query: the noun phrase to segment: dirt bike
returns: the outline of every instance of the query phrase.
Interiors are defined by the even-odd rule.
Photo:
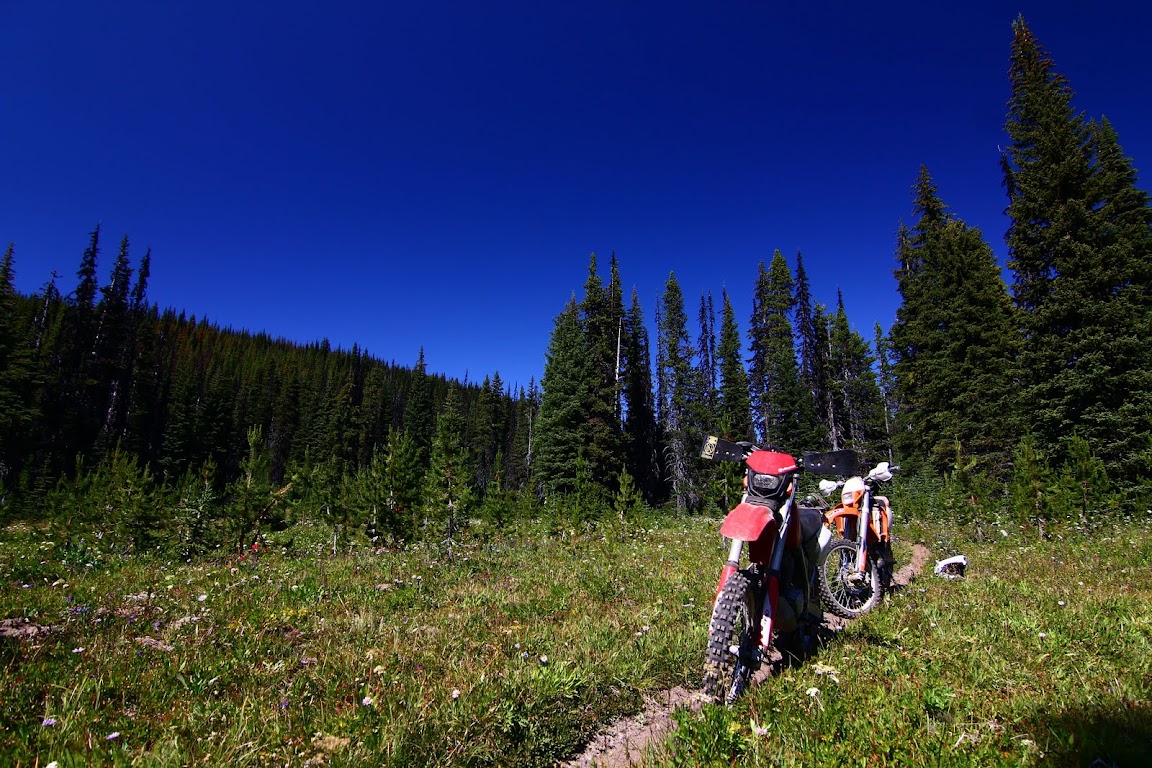
[[[823,617],[818,574],[829,553],[833,537],[821,510],[803,507],[796,503],[797,479],[802,467],[819,474],[838,475],[849,474],[844,462],[855,459],[851,452],[805,453],[800,463],[789,454],[745,442],[738,443],[715,437],[706,438],[701,455],[706,460],[743,462],[746,466],[742,499],[726,516],[719,532],[730,541],[728,557],[718,582],[709,630],[703,689],[714,702],[730,705],[740,696],[774,644],[782,650],[804,649],[812,643]],[[740,566],[745,544],[748,550],[748,565]]]
[[[880,462],[864,476],[856,474],[843,481],[822,480],[820,484],[820,492],[827,497],[837,488],[841,488],[841,502],[823,512],[829,525],[835,529],[837,537],[829,546],[829,552],[820,569],[820,588],[823,599],[833,613],[845,618],[855,618],[870,610],[891,587],[894,563],[890,535],[894,515],[887,497],[876,494],[879,485],[891,479],[899,467],[890,466],[888,462]]]

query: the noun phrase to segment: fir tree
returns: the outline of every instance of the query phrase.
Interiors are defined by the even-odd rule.
[[[464,424],[459,405],[459,397],[456,389],[451,387],[437,419],[435,436],[433,440],[430,464],[425,483],[424,500],[427,517],[446,545],[450,558],[459,526],[465,521],[475,502],[472,469],[463,433]]]
[[[817,320],[817,308],[813,303],[802,255],[797,251],[794,287],[794,326],[799,352],[799,377],[808,391],[810,415],[806,414],[807,426],[803,444],[815,451],[831,445],[831,435],[836,432],[831,420],[831,398],[827,376],[828,368],[827,360],[826,325],[822,315]]]
[[[699,361],[698,367],[703,381],[705,407],[710,414],[714,414],[717,395],[717,384],[715,315],[711,293],[702,293],[698,317],[698,324],[700,329],[697,346]]]
[[[1142,348],[1150,326],[1150,217],[1147,195],[1135,187],[1135,173],[1121,151],[1109,123],[1090,124],[1072,106],[1072,91],[1021,17],[1014,23],[1010,73],[1011,90],[1006,128],[1011,141],[1003,161],[1011,222],[1007,235],[1014,294],[1025,339],[1017,366],[1020,383],[1017,408],[1042,447],[1058,462],[1067,457],[1072,435],[1082,435],[1110,470],[1148,475],[1133,459],[1152,437],[1152,365]]]
[[[9,244],[0,263],[0,495],[11,482],[7,477],[17,472],[28,450],[27,442],[31,436],[31,429],[37,416],[33,398],[35,379],[32,351],[18,321],[16,294],[14,283],[14,246]]]
[[[542,383],[543,393],[534,444],[535,452],[534,475],[546,497],[551,494],[570,495],[575,489],[575,455],[584,441],[585,411],[588,395],[591,367],[580,322],[579,310],[573,297],[561,314],[557,316],[549,347]]]
[[[623,397],[626,413],[624,426],[628,471],[647,502],[653,505],[663,499],[660,465],[661,443],[657,427],[655,401],[652,386],[651,364],[649,338],[637,292],[634,288],[631,298],[631,304],[625,319],[624,348],[622,353],[623,377]]]
[[[797,367],[792,327],[789,318],[794,299],[791,273],[783,256],[776,250],[769,270],[761,263],[753,301],[753,315],[750,327],[750,387],[756,426],[762,443],[788,450],[801,450],[809,446],[804,445],[805,437],[810,432],[811,400],[801,382]]]
[[[660,358],[657,375],[660,383],[660,424],[665,443],[664,454],[664,468],[671,487],[671,494],[678,511],[696,511],[700,508],[701,495],[698,452],[704,436],[702,426],[706,418],[703,393],[704,386],[703,377],[693,362],[696,355],[688,334],[683,295],[673,273],[669,275],[661,303],[662,310],[658,323]]]
[[[722,434],[728,438],[737,441],[752,440],[754,436],[752,425],[748,380],[742,357],[740,336],[728,292],[724,290],[722,296],[723,303],[720,334],[717,350],[717,365],[719,380],[717,423]]]
[[[880,393],[873,367],[875,361],[864,338],[851,327],[844,309],[842,295],[838,293],[838,308],[830,326],[830,382],[837,414],[836,422],[842,425],[844,446],[869,456],[887,454],[887,446],[882,442],[883,418]]]
[[[619,307],[614,306],[611,295],[598,276],[596,256],[591,254],[588,277],[585,284],[585,297],[580,307],[585,353],[588,359],[584,397],[585,421],[582,431],[584,440],[582,444],[590,475],[609,492],[614,492],[616,477],[621,457],[621,431],[617,416],[617,352],[621,321]]]
[[[915,189],[914,213],[919,217],[912,230],[902,229],[898,244],[900,267],[895,273],[902,300],[891,334],[899,412],[898,445],[903,455],[928,460],[939,472],[957,463],[957,444],[964,464],[972,457],[982,469],[1004,470],[1013,443],[1007,420],[997,415],[1010,411],[1011,382],[1010,367],[1019,348],[1009,296],[993,253],[978,232],[947,211],[926,168],[921,167]]]

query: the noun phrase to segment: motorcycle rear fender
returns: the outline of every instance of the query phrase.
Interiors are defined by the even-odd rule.
[[[768,507],[742,502],[729,512],[722,524],[720,531],[721,535],[728,538],[752,542],[757,540],[772,520],[774,515]]]

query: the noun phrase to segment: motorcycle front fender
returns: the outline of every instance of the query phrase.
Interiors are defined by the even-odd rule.
[[[742,502],[729,512],[724,520],[720,530],[721,535],[728,538],[752,542],[758,540],[760,536],[773,519],[773,512],[767,507]]]

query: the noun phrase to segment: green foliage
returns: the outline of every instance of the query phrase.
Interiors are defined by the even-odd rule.
[[[1007,447],[1011,442],[1011,419],[989,417],[1009,411],[1012,393],[1011,366],[1021,346],[1008,294],[993,253],[977,232],[947,211],[926,168],[922,166],[915,188],[914,212],[920,217],[912,230],[902,229],[897,245],[901,265],[896,274],[902,300],[891,333],[895,381],[894,394],[898,403],[897,442],[901,455],[927,462],[939,472],[954,464],[957,447],[987,471],[1002,472],[1007,462]]]
[[[691,768],[697,766],[716,768],[736,764],[748,752],[750,732],[734,710],[714,704],[705,704],[697,714],[685,709],[677,710],[673,716],[676,726],[668,751],[667,765],[677,768]]]
[[[1085,438],[1110,471],[1126,481],[1148,474],[1133,458],[1149,441],[1148,417],[1152,412],[1152,364],[1143,349],[1152,325],[1152,216],[1148,195],[1136,187],[1136,173],[1120,149],[1115,132],[1106,121],[1096,125],[1074,110],[1070,86],[1022,19],[1014,22],[1010,77],[1012,89],[1006,130],[1011,139],[1003,164],[1009,199],[1009,259],[1025,342],[1018,360],[1019,396],[1017,404],[1023,428],[1032,431],[1059,462],[1069,458],[1073,434]]]
[[[658,422],[664,441],[663,469],[670,486],[672,499],[678,512],[694,512],[700,508],[702,493],[698,452],[704,436],[702,425],[707,422],[703,376],[695,364],[697,350],[693,347],[688,332],[683,295],[674,274],[670,274],[661,301],[661,312],[657,322],[658,335],[657,382]]]
[[[619,520],[626,525],[634,525],[647,515],[648,508],[644,501],[643,497],[626,468],[622,468],[620,476],[619,488],[614,501],[614,510]]]
[[[794,305],[793,280],[785,259],[777,249],[768,270],[761,261],[753,301],[753,312],[749,327],[750,345],[749,381],[755,423],[760,442],[791,451],[800,451],[810,447],[801,443],[803,437],[810,434],[813,420],[813,405],[810,394],[803,386],[797,366],[793,332],[789,317]]]
[[[463,437],[463,421],[454,392],[450,392],[438,419],[432,446],[431,460],[424,487],[425,521],[425,536],[434,541],[444,541],[450,557],[459,526],[467,521],[476,501],[472,468]]]

